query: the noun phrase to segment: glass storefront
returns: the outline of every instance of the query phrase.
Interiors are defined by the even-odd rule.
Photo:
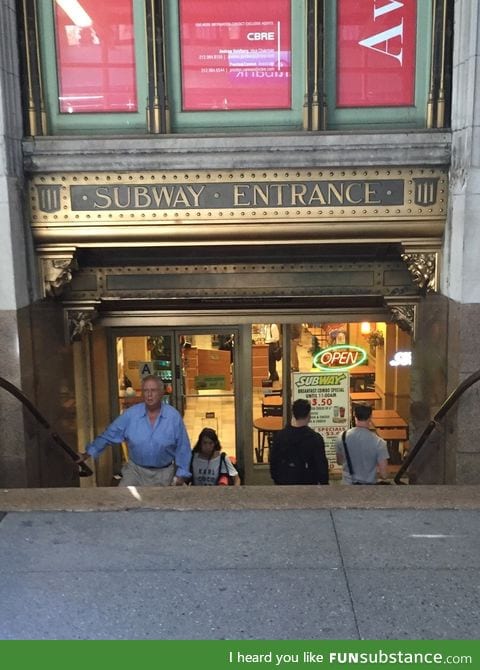
[[[240,464],[247,482],[252,471],[265,471],[263,478],[268,483],[269,449],[274,432],[291,419],[290,410],[292,401],[299,397],[307,398],[312,406],[311,427],[321,433],[325,439],[333,480],[339,477],[339,470],[335,463],[335,440],[351,424],[353,403],[368,403],[374,408],[371,428],[387,441],[392,474],[398,468],[408,448],[408,431],[410,396],[410,336],[393,324],[382,322],[321,322],[258,323],[242,326],[167,329],[157,328],[132,334],[126,329],[117,329],[113,336],[115,367],[115,400],[111,404],[114,415],[141,399],[141,378],[147,374],[159,375],[166,384],[165,400],[181,411],[193,446],[202,428],[209,427],[217,431],[223,449]],[[127,451],[120,448],[113,468],[118,472]]]

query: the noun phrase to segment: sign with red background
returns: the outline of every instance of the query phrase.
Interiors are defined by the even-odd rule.
[[[55,4],[55,24],[59,94],[59,108],[61,113],[137,112],[137,100],[132,0],[115,0],[115,2],[104,2],[97,0],[81,0],[81,2],[69,2],[65,0],[58,0]]]
[[[291,19],[290,0],[243,0],[239,2],[228,2],[224,0],[180,0],[181,52],[182,76],[182,106],[184,111],[227,110],[283,109],[291,107]]]
[[[416,43],[416,0],[337,0],[337,107],[409,106],[414,104]]]

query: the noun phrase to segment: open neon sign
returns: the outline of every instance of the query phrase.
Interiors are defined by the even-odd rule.
[[[353,345],[334,345],[321,351],[314,356],[313,363],[314,367],[323,370],[347,371],[364,363],[367,359],[367,352],[360,347]]]

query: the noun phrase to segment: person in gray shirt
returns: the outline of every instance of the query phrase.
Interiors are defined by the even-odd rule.
[[[342,435],[337,438],[336,445],[336,459],[338,464],[343,466],[343,484],[375,484],[377,480],[377,468],[381,479],[385,479],[387,475],[387,460],[389,455],[385,441],[374,432],[370,430],[370,420],[372,412],[371,406],[365,405],[354,405],[355,427],[348,430],[344,435],[351,462],[351,468],[353,472],[353,482],[348,465],[343,442]]]

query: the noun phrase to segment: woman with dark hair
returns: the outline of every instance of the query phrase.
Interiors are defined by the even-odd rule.
[[[200,433],[197,442],[193,448],[190,468],[192,475],[191,484],[195,486],[207,486],[227,484],[240,485],[240,478],[237,471],[226,453],[222,452],[220,443],[216,431],[210,428],[204,428]]]

